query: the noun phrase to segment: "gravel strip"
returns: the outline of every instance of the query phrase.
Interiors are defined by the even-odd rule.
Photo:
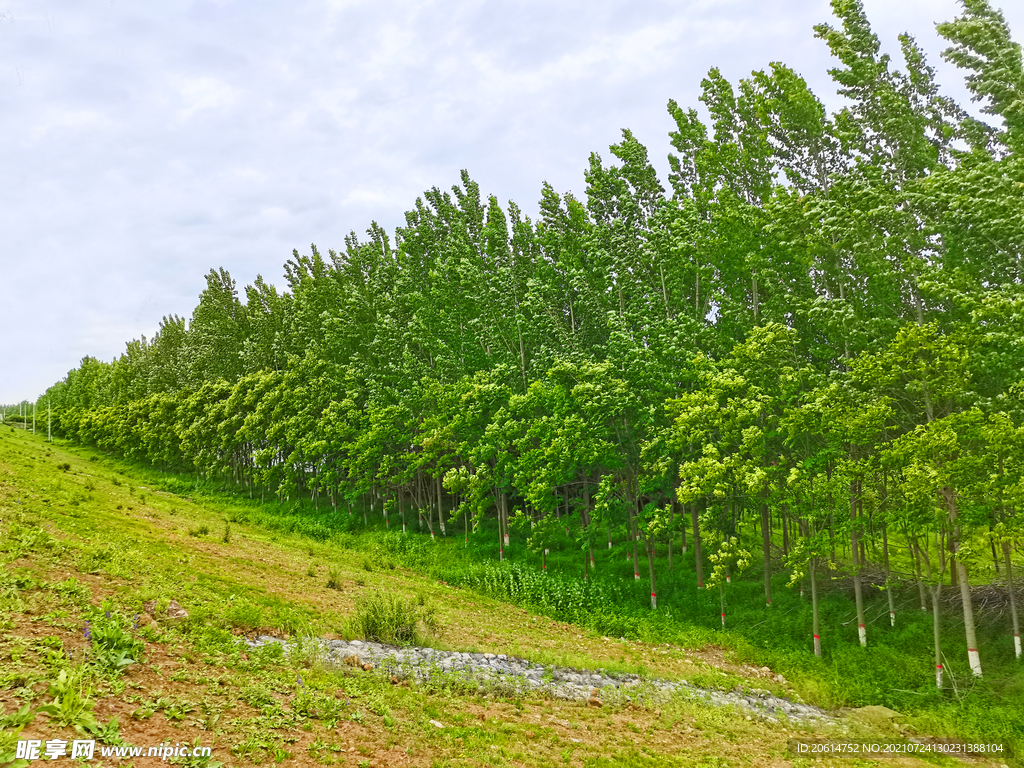
[[[513,694],[545,691],[554,698],[587,701],[597,706],[602,698],[630,702],[634,700],[655,702],[679,691],[715,706],[735,706],[761,717],[774,719],[783,715],[793,720],[807,722],[835,722],[834,718],[822,709],[776,696],[765,690],[724,691],[700,688],[689,683],[642,677],[635,674],[619,674],[554,666],[546,667],[524,659],[503,654],[454,652],[414,646],[398,647],[369,641],[319,640],[328,661],[338,665],[358,666],[369,665],[374,669],[402,680],[412,677],[419,680],[442,679],[484,691],[499,688]],[[279,643],[287,652],[293,645],[270,634],[244,640],[250,649],[270,643]]]

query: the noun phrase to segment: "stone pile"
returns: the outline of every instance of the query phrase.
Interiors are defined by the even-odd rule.
[[[601,672],[553,666],[547,667],[523,659],[502,654],[443,651],[425,647],[397,647],[369,641],[318,640],[329,662],[382,673],[397,681],[410,679],[444,681],[483,692],[489,691],[517,695],[543,691],[556,698],[586,701],[593,706],[601,706],[602,696],[625,702],[646,701],[654,703],[678,691],[687,692],[694,700],[703,700],[714,706],[736,706],[762,717],[774,718],[781,715],[803,722],[830,722],[834,720],[824,710],[776,696],[765,690],[756,689],[725,691],[700,688],[689,683],[647,678],[634,674]],[[270,635],[261,635],[245,641],[250,649],[270,643],[280,643],[287,652],[292,644]]]

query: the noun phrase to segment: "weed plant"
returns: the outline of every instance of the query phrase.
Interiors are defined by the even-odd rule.
[[[86,681],[86,669],[79,665],[69,670],[61,670],[56,679],[49,684],[48,694],[53,697],[51,703],[37,708],[37,713],[45,714],[55,723],[61,726],[72,726],[81,731],[87,731],[96,727],[97,723],[92,713],[93,703],[91,696],[91,689]]]
[[[414,601],[407,601],[396,595],[379,590],[374,590],[357,601],[352,622],[353,633],[364,639],[395,645],[406,645],[418,643],[420,639],[419,624],[423,624],[429,632],[436,631],[436,618],[431,608],[418,606]]]
[[[90,643],[90,661],[101,674],[117,675],[128,666],[142,660],[144,643],[131,634],[132,622],[122,615],[112,611],[109,602],[104,607],[88,612],[84,630],[85,637]]]
[[[328,588],[336,590],[342,590],[344,586],[340,570],[336,568],[331,568],[328,574],[326,585]],[[308,575],[315,576],[315,571],[312,565],[310,565]]]

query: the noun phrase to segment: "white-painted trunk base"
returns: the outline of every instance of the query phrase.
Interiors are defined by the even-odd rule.
[[[731,575],[728,575],[727,573],[726,580],[727,583],[731,583]]]
[[[612,549],[612,542],[610,539],[608,542],[608,549]]]
[[[890,616],[891,626],[895,626],[895,613],[892,611],[890,611]]]
[[[504,535],[504,546],[507,547],[509,546],[509,537],[506,533],[506,535]]]
[[[657,600],[656,593],[651,592],[651,605],[652,609],[656,609],[657,607]]]
[[[940,663],[940,665],[936,665],[936,684],[938,689],[941,689],[943,686],[943,667]]]
[[[635,580],[639,580],[640,578],[640,576],[638,572],[634,572]]]
[[[821,657],[821,643],[819,634],[813,635],[813,640],[814,652],[816,657]]]
[[[867,643],[867,637],[866,628],[864,624],[858,624],[858,630],[859,638],[861,646],[866,647]]]
[[[1021,659],[1022,652],[1021,639],[1019,634],[1015,634],[1014,638],[1015,656],[1017,659]]]
[[[972,674],[977,677],[982,677],[982,671],[979,653],[977,649],[968,649],[968,656]]]
[[[726,622],[725,617],[725,613],[722,613],[721,616],[721,622],[724,629]]]

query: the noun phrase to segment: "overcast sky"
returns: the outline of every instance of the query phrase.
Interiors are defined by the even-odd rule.
[[[833,63],[811,26],[832,19],[827,0],[621,0],[503,2],[377,0],[0,0],[0,334],[0,404],[33,399],[88,355],[111,361],[130,339],[153,334],[165,314],[191,315],[210,267],[226,267],[242,288],[259,275],[282,288],[282,265],[294,249],[341,249],[348,231],[363,233],[373,219],[392,232],[425,188],[451,188],[465,167],[486,193],[512,199],[534,218],[542,180],[582,196],[588,155],[618,141],[623,128],[632,128],[665,178],[669,131],[668,98],[696,107],[700,79],[714,65],[733,81],[780,59],[801,73],[829,106],[838,105],[827,70]],[[910,30],[929,54],[948,93],[963,95],[961,75],[940,61],[934,23],[954,18],[959,8],[953,0],[864,0],[883,47],[898,56],[897,34]],[[1024,22],[1024,4],[1003,9],[1018,41]]]

